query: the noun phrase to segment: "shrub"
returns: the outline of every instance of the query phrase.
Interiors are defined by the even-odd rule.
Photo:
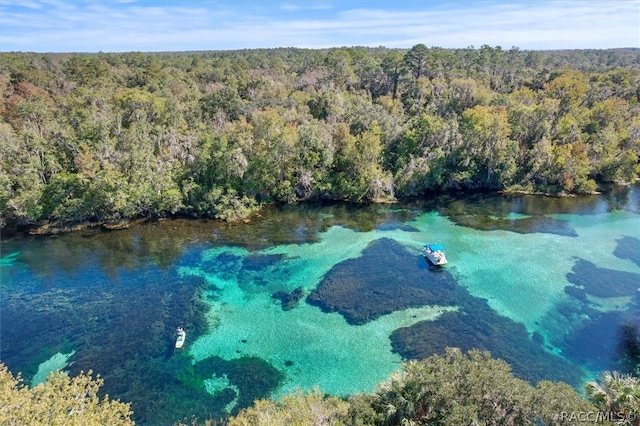
[[[128,426],[134,424],[130,417],[132,413],[128,404],[115,400],[109,400],[108,395],[101,399],[97,395],[98,390],[104,382],[98,375],[94,380],[91,376],[91,372],[71,378],[64,372],[51,373],[45,382],[32,388],[23,384],[20,375],[14,377],[4,364],[0,364],[0,424],[5,425],[55,426],[92,425]]]

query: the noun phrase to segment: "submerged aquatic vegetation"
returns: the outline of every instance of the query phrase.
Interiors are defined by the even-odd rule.
[[[539,207],[529,198],[520,203],[480,199],[454,205],[457,213],[481,214],[508,222],[537,216],[554,218],[545,223],[562,228],[567,224],[577,235],[505,227],[485,231],[466,227],[418,201],[390,206],[302,205],[268,208],[249,224],[236,225],[180,220],[145,224],[114,232],[89,231],[52,238],[37,237],[2,242],[15,261],[1,265],[3,296],[0,300],[0,320],[15,327],[2,327],[2,360],[30,380],[39,365],[56,353],[76,352],[69,358],[71,375],[90,368],[105,377],[104,393],[132,404],[136,424],[168,425],[178,420],[218,418],[250,406],[253,398],[282,397],[297,388],[308,390],[319,384],[322,391],[341,396],[371,391],[406,359],[440,354],[447,346],[484,349],[512,364],[515,376],[532,382],[541,379],[565,380],[579,388],[583,375],[624,364],[632,369],[638,343],[632,332],[620,333],[620,327],[639,317],[640,293],[631,292],[638,271],[633,246],[639,238],[636,214],[625,209],[609,213],[596,203],[578,205],[579,215],[570,214],[570,200],[564,200],[556,211],[546,198]],[[444,242],[450,263],[445,269],[432,269],[418,253],[424,242]],[[184,348],[174,351],[174,330],[181,324],[190,335]],[[598,211],[588,215],[589,205]]]

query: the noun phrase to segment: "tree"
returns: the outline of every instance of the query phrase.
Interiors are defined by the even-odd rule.
[[[308,393],[298,392],[285,396],[278,402],[271,400],[262,400],[256,401],[254,406],[240,412],[236,417],[229,420],[229,426],[288,426],[292,425],[305,426],[320,425],[324,426],[343,425],[342,418],[346,415],[348,408],[348,403],[336,397],[329,397],[316,389]]]
[[[500,107],[490,107],[479,105],[465,111],[462,115],[461,132],[465,143],[466,153],[479,169],[476,179],[483,181],[484,186],[490,188],[502,188],[511,183],[516,171],[517,144],[509,138],[511,131],[506,110]],[[480,175],[484,172],[484,176]]]
[[[408,50],[379,48],[268,49],[216,52],[144,54],[139,52],[89,55],[0,53],[0,225],[5,226],[43,225],[47,221],[66,223],[189,214],[222,218],[241,217],[261,202],[287,202],[324,197],[365,202],[399,195],[419,195],[427,190],[520,188],[555,193],[587,193],[603,182],[634,182],[640,174],[640,119],[638,115],[640,52],[632,50],[530,52],[486,46],[453,50],[417,44]]]
[[[397,91],[400,78],[404,70],[403,56],[398,50],[392,50],[383,59],[381,66],[391,86],[392,99],[397,99]]]
[[[325,62],[330,76],[339,88],[344,86],[350,87],[357,82],[357,77],[353,70],[351,52],[345,48],[338,48],[336,49],[330,49],[327,55]]]
[[[622,419],[629,419],[631,415],[636,416],[640,411],[640,378],[630,375],[622,374],[616,371],[611,372],[604,372],[600,377],[599,381],[594,381],[587,383],[586,388],[587,394],[590,400],[601,410],[618,415]],[[634,424],[640,424],[640,418],[633,423]]]
[[[336,147],[336,153],[333,166],[334,194],[341,198],[359,202],[370,200],[378,201],[384,199],[393,199],[392,177],[382,169],[381,160],[382,147],[380,137],[380,126],[375,121],[368,130],[356,136],[352,135],[344,124],[338,125],[334,134],[334,140]]]
[[[373,55],[369,53],[363,48],[351,48],[350,52],[352,60],[353,71],[359,82],[359,88],[366,90],[375,98],[381,95],[385,94],[384,75],[383,71],[379,62]]]
[[[375,391],[373,398],[364,398],[371,402],[374,409],[384,420],[376,424],[391,425],[456,425],[460,424],[503,425],[543,424],[547,425],[586,424],[579,419],[563,418],[560,413],[595,411],[593,407],[567,385],[542,382],[535,388],[526,382],[513,376],[507,363],[501,360],[492,359],[489,353],[473,350],[464,355],[459,349],[448,348],[444,355],[435,355],[421,361],[409,361],[403,365],[403,370],[394,374]],[[356,410],[366,414],[367,418],[376,417],[362,408],[362,399]]]
[[[440,117],[426,112],[408,122],[408,128],[396,144],[390,146],[386,156],[390,163],[389,167],[395,174],[395,182],[399,195],[415,195],[426,190],[433,190],[444,187],[447,176],[446,161],[453,147],[453,137],[454,131],[451,127],[451,123]]]
[[[429,52],[427,47],[423,44],[417,44],[412,47],[404,56],[404,63],[414,79],[416,80],[425,75],[427,65],[427,61]]]
[[[18,137],[8,123],[0,123],[0,177],[3,191],[0,195],[0,205],[3,218],[0,223],[9,222],[15,224],[26,224],[38,222],[42,212],[42,207],[39,201],[44,187],[41,177],[40,161],[26,149],[23,139]]]
[[[102,59],[95,55],[75,55],[66,63],[65,70],[68,76],[82,86],[95,87],[104,86],[107,81],[111,79],[111,73],[109,65]]]
[[[553,147],[554,157],[551,167],[551,177],[555,181],[556,191],[581,194],[590,193],[596,190],[596,184],[594,180],[589,178],[590,167],[585,144],[581,142],[575,142],[562,145],[556,145]]]
[[[467,78],[463,79],[458,78],[452,80],[448,88],[444,101],[448,103],[448,107],[445,112],[451,111],[459,115],[465,110],[480,104],[488,104],[492,94],[489,90],[478,84],[476,80]]]
[[[206,118],[212,120],[220,114],[223,116],[224,120],[238,120],[242,112],[243,106],[242,100],[234,87],[227,85],[219,85],[222,87],[216,87],[209,93],[200,99],[200,103],[203,114]]]
[[[87,209],[90,206],[84,206],[83,196],[86,192],[87,188],[87,182],[82,175],[65,173],[57,173],[46,186],[42,195],[41,201],[43,208],[42,213],[45,218],[54,221],[59,221],[79,222],[87,218],[88,214]]]
[[[592,167],[602,181],[613,181],[632,182],[638,177],[638,153],[640,153],[640,139],[636,135],[636,140],[632,137],[634,120],[628,102],[616,97],[610,97],[603,101],[596,101],[582,120],[582,129],[588,144],[589,156],[592,160]]]
[[[255,111],[252,117],[253,133],[251,148],[251,156],[245,178],[245,182],[249,192],[262,200],[274,199],[278,201],[291,202],[295,200],[294,186],[292,182],[295,168],[294,159],[295,153],[294,149],[298,139],[298,130],[295,124],[285,121],[288,115],[282,110],[268,107],[261,111]]]
[[[510,104],[508,108],[509,122],[511,129],[511,137],[519,143],[522,151],[526,152],[544,137],[548,137],[550,133],[550,129],[549,122],[553,119],[554,106],[549,104],[548,100],[540,101],[536,93],[528,88],[522,88],[512,92],[509,96]]]
[[[582,102],[589,86],[585,75],[578,71],[567,71],[554,78],[548,83],[544,87],[545,92],[551,97],[560,100],[559,110],[561,115],[568,113],[574,107],[579,106]]]
[[[45,382],[32,388],[22,384],[22,378],[18,375],[15,379],[4,364],[0,364],[0,424],[7,425],[59,426],[76,425],[135,425],[131,418],[132,413],[127,403],[123,403],[117,400],[110,400],[107,395],[101,399],[97,394],[104,381],[98,376],[93,380],[91,372],[71,378],[64,372],[51,373]]]
[[[314,195],[318,196],[330,190],[329,172],[334,159],[334,154],[335,150],[329,126],[317,120],[313,120],[300,126],[299,131],[299,143],[297,144],[296,175],[295,191],[297,196],[301,199],[305,199]]]

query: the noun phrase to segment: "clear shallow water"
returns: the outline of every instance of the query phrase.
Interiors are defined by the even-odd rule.
[[[202,265],[178,268],[181,274],[203,276],[214,289],[208,291],[212,307],[208,319],[215,325],[210,334],[200,337],[189,349],[196,362],[215,355],[228,360],[250,355],[260,357],[286,372],[286,380],[276,392],[276,396],[293,391],[297,388],[311,389],[315,384],[326,392],[337,395],[344,395],[373,389],[377,383],[383,380],[401,364],[401,357],[391,352],[391,345],[388,337],[395,329],[434,318],[444,311],[458,309],[454,307],[426,306],[418,308],[399,310],[362,325],[350,325],[339,313],[323,313],[320,309],[302,302],[295,309],[285,310],[270,296],[277,291],[290,292],[299,287],[308,292],[314,289],[332,267],[348,259],[358,257],[368,244],[382,235],[394,235],[389,231],[356,232],[336,225],[323,233],[318,242],[298,245],[283,245],[251,254],[234,248],[226,258],[237,256],[233,262],[242,263],[242,256],[271,256],[272,265],[262,265],[254,274],[242,267],[231,268],[219,260],[226,254],[218,248],[202,252]]]
[[[640,200],[638,188],[614,189],[601,196],[567,199],[475,195],[467,198],[441,197],[435,200],[385,206],[307,205],[268,210],[248,225],[230,225],[207,222],[167,221],[115,232],[86,231],[57,237],[37,237],[3,240],[1,268],[0,329],[0,358],[14,372],[21,371],[27,382],[60,354],[70,354],[67,369],[73,374],[91,369],[105,378],[104,390],[112,397],[132,402],[138,424],[170,424],[180,419],[219,417],[248,405],[256,398],[281,395],[298,388],[317,387],[336,396],[371,391],[405,360],[427,356],[449,346],[483,348],[511,363],[516,374],[533,382],[543,379],[564,380],[580,388],[582,381],[607,368],[633,369],[640,358],[637,333],[640,322]],[[448,249],[449,266],[433,270],[417,253],[426,242],[442,242]],[[176,352],[171,348],[176,325],[183,325],[188,331],[186,348]]]

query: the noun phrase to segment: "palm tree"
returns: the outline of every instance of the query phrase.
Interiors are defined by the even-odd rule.
[[[409,379],[405,373],[396,372],[392,374],[389,380],[379,385],[378,393],[376,393],[377,403],[381,411],[385,413],[386,422],[389,424],[395,424],[412,425],[416,424],[414,420],[416,415],[415,404],[418,398],[412,391],[413,386],[409,386]]]
[[[614,371],[612,372],[605,372],[601,375],[599,383],[595,381],[587,383],[586,389],[589,399],[601,410],[611,413],[624,414],[626,419],[630,419],[633,415],[635,422],[632,424],[638,424],[640,419],[635,419],[635,416],[640,416],[640,378]]]

